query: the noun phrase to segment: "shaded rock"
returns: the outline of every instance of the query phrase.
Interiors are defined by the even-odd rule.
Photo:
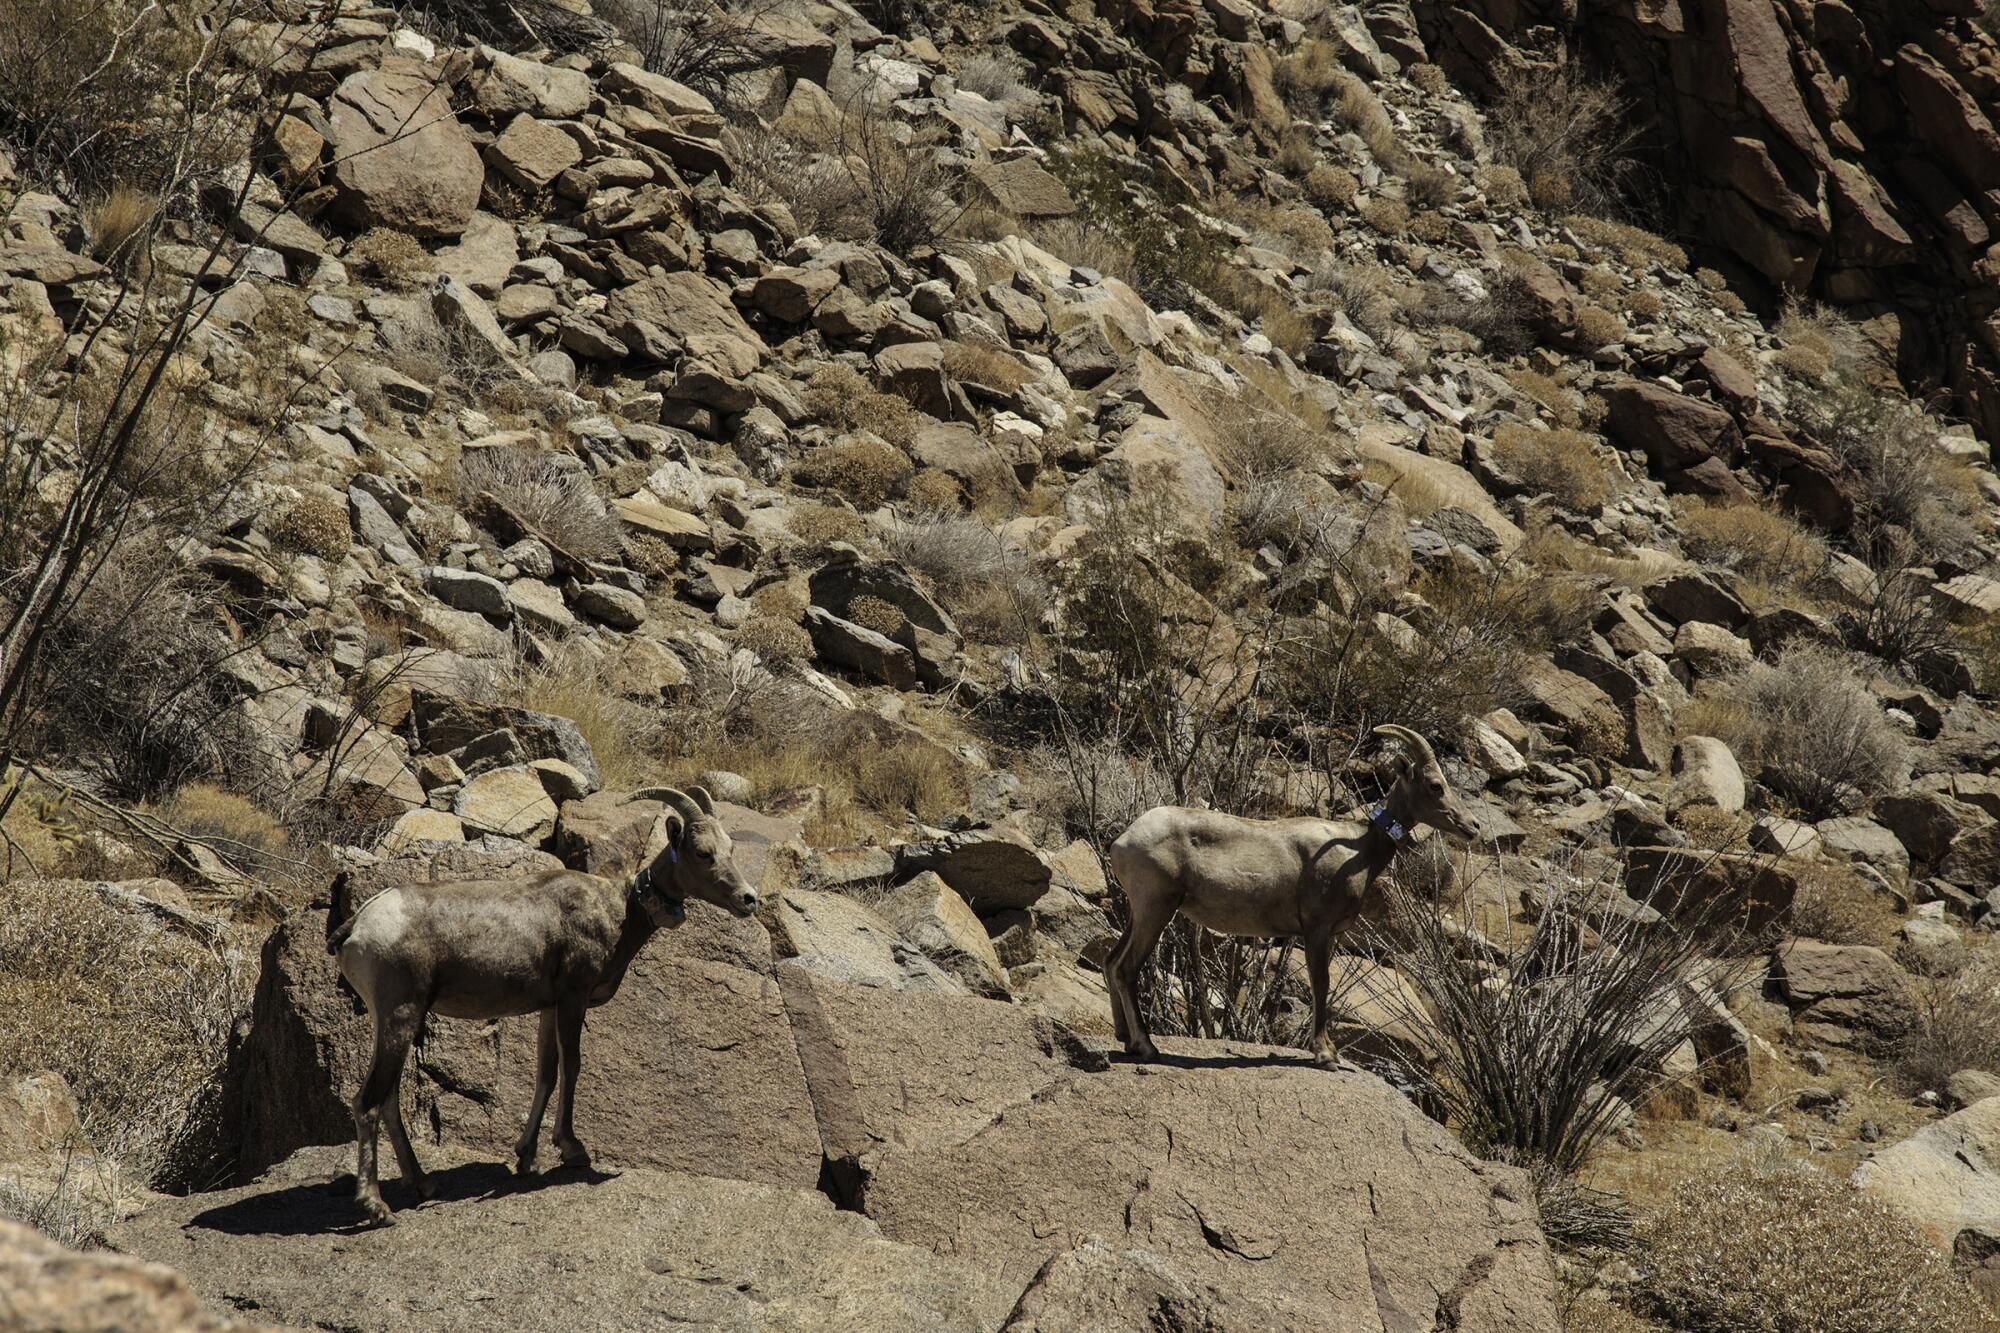
[[[182,1275],[156,1261],[103,1252],[78,1253],[16,1222],[0,1221],[0,1311],[5,1313],[7,1329],[21,1333],[245,1333],[271,1326],[223,1319],[209,1312]]]
[[[1643,450],[1655,467],[1672,477],[1713,458],[1732,464],[1741,452],[1742,440],[1735,420],[1726,410],[1651,382],[1630,379],[1611,385],[1604,394],[1608,406],[1607,427],[1621,447]]]
[[[1674,781],[1667,798],[1667,807],[1670,814],[1695,806],[1711,806],[1725,813],[1735,813],[1744,809],[1745,787],[1743,775],[1734,755],[1725,742],[1706,736],[1683,736],[1674,746],[1672,762]]]
[[[1838,859],[1870,865],[1893,879],[1906,879],[1910,871],[1910,855],[1896,835],[1872,819],[1853,816],[1820,821],[1815,827],[1820,836],[1822,851]]]
[[[1631,898],[1649,905],[1676,921],[1755,934],[1786,918],[1798,889],[1794,871],[1763,856],[1740,852],[1714,852],[1677,848],[1640,846],[1627,849],[1624,888]]]
[[[957,833],[925,843],[907,844],[896,849],[896,875],[901,878],[933,870],[979,913],[1034,906],[1051,885],[1053,873],[1048,859],[1023,835],[1009,828],[994,828]]]
[[[895,926],[856,898],[840,893],[790,888],[781,895],[771,919],[772,943],[777,956],[830,980],[863,987],[968,994],[965,984],[934,962],[918,946],[902,938]]]
[[[877,632],[841,618],[816,605],[805,612],[805,627],[811,637],[815,651],[822,660],[858,673],[874,681],[902,690],[914,690],[918,684],[915,660],[909,649]]]
[[[951,616],[920,586],[906,567],[892,560],[835,560],[823,565],[810,576],[809,591],[813,604],[843,618],[849,617],[854,600],[869,596],[897,608],[913,626],[933,633],[957,637],[959,631]]]
[[[926,872],[874,900],[874,909],[945,971],[958,978],[973,993],[998,998],[1008,997],[1006,973],[987,930],[964,899],[934,872]]]

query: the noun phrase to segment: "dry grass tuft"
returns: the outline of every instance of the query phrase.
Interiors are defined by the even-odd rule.
[[[98,1147],[149,1178],[174,1168],[178,1152],[206,1128],[201,1119],[213,1105],[208,1095],[244,997],[235,970],[217,948],[169,931],[154,920],[112,906],[82,881],[15,881],[7,886],[7,910],[0,914],[0,1076],[21,1076],[51,1069],[63,1076],[77,1099],[85,1135]]]
[[[541,665],[519,664],[502,685],[502,696],[511,705],[570,719],[589,743],[606,787],[628,790],[661,782],[668,735],[661,712],[624,696],[614,664],[582,646],[564,645]]]
[[[1924,1240],[1901,1214],[1851,1185],[1804,1164],[1765,1168],[1744,1162],[1710,1171],[1678,1184],[1660,1215],[1642,1229],[1648,1252],[1639,1306],[1677,1328],[1717,1333],[1989,1333],[1995,1322],[1967,1285],[1952,1272],[1943,1254]]]
[[[580,559],[606,559],[620,553],[624,528],[592,486],[588,473],[573,456],[508,448],[478,450],[461,457],[457,484],[461,507],[477,513],[479,496],[490,494],[520,519]]]
[[[1559,66],[1516,66],[1503,71],[1488,111],[1487,135],[1496,159],[1518,169],[1538,207],[1554,210],[1575,207],[1592,212],[1606,211],[1616,203],[1619,178],[1636,134],[1629,125],[1631,103],[1613,85],[1588,76],[1571,64]]]
[[[1615,476],[1597,454],[1595,438],[1572,429],[1543,430],[1512,424],[1501,427],[1494,435],[1494,454],[1502,467],[1532,489],[1551,494],[1567,508],[1588,512],[1615,496],[1618,488]]]
[[[1329,164],[1322,164],[1311,169],[1305,176],[1302,186],[1305,197],[1324,212],[1343,211],[1352,206],[1360,190],[1359,180],[1350,170]]]
[[[844,433],[868,431],[905,453],[911,448],[923,416],[900,396],[879,390],[855,369],[839,363],[830,363],[815,370],[805,385],[805,405],[813,417]]]
[[[378,227],[365,232],[350,244],[342,260],[356,276],[375,284],[406,290],[420,285],[427,281],[432,271],[432,259],[415,238],[401,231]]]
[[[1689,497],[1679,500],[1683,545],[1690,555],[1704,563],[1739,570],[1752,578],[1787,590],[1807,586],[1824,571],[1829,554],[1823,540],[1775,507],[1752,501],[1728,502]]]
[[[337,560],[346,555],[353,538],[346,505],[330,498],[316,495],[301,498],[286,509],[274,524],[270,536],[281,546],[311,554],[325,560]]]
[[[871,508],[890,499],[912,475],[913,465],[900,450],[879,441],[860,438],[810,449],[792,469],[792,480],[802,485],[831,490],[861,506]]]

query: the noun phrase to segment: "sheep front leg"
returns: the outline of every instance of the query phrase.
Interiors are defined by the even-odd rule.
[[[1338,1051],[1328,1035],[1331,942],[1330,933],[1310,936],[1303,941],[1311,990],[1313,1011],[1310,1047],[1315,1063],[1326,1068],[1335,1068],[1341,1063]]]
[[[574,1093],[580,1067],[580,1043],[585,1014],[585,1003],[581,999],[560,1005],[555,1013],[561,1052],[561,1078],[557,1110],[557,1125],[554,1138],[563,1166],[587,1169],[591,1163],[589,1152],[576,1136],[573,1127]]]
[[[515,1144],[515,1173],[523,1175],[531,1173],[535,1166],[540,1129],[550,1095],[554,1087],[558,1070],[558,1043],[556,1011],[552,1008],[541,1011],[539,1018],[537,1078],[535,1091],[524,1129]]]

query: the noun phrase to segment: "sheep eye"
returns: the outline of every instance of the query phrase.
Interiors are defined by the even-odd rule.
[[[714,858],[714,853],[708,849],[698,849],[698,854],[700,858],[706,861],[712,861]]]

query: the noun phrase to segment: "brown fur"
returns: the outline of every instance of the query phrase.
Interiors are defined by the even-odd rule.
[[[758,897],[734,867],[731,839],[716,819],[708,793],[698,787],[686,794],[664,788],[657,794],[668,804],[649,836],[642,874],[622,883],[568,870],[522,878],[408,885],[384,891],[336,924],[348,897],[345,876],[335,881],[328,939],[344,979],[359,993],[376,1022],[372,1067],[352,1103],[357,1132],[357,1198],[376,1225],[389,1223],[376,1172],[376,1128],[383,1117],[404,1178],[426,1199],[432,1192],[409,1144],[397,1090],[407,1054],[428,1013],[477,1019],[540,1013],[537,1086],[528,1121],[516,1145],[516,1171],[533,1170],[540,1124],[559,1069],[562,1074],[554,1139],[564,1166],[588,1166],[589,1154],[574,1133],[572,1113],[584,1012],[613,998],[633,959],[658,927],[680,925],[687,897],[698,897],[743,917],[755,912]]]
[[[1137,998],[1137,977],[1166,927],[1178,913],[1219,934],[1258,938],[1297,936],[1302,939],[1313,996],[1312,1048],[1322,1063],[1336,1060],[1325,1033],[1332,942],[1376,908],[1374,884],[1399,846],[1375,823],[1310,819],[1256,820],[1205,810],[1163,806],[1146,811],[1112,844],[1112,869],[1128,904],[1129,923],[1104,966],[1116,1035],[1137,1059],[1157,1058]],[[1376,733],[1402,741],[1408,753],[1401,760],[1384,804],[1409,832],[1426,823],[1460,836],[1474,836],[1475,826],[1454,797],[1426,740],[1404,727],[1381,727]]]

